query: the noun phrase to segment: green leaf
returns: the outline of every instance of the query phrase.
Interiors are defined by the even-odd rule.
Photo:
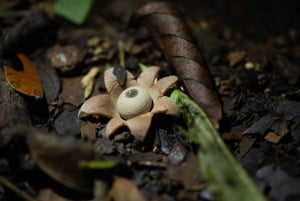
[[[149,67],[145,65],[146,64],[140,63],[138,64],[141,70],[143,71],[147,69]]]
[[[235,159],[226,146],[219,134],[210,121],[203,110],[185,94],[178,90],[174,90],[171,95],[171,99],[175,101],[181,112],[187,126],[188,130],[184,135],[192,142],[198,145],[197,155],[201,172],[206,180],[210,189],[216,197],[217,201],[262,201],[266,200],[248,175],[239,163]]]
[[[54,7],[54,13],[65,18],[78,25],[79,25],[83,24],[87,17],[92,7],[93,3],[94,0],[56,0]]]

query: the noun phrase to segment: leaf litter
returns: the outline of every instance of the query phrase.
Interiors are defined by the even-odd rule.
[[[66,200],[80,192],[84,192],[71,200],[101,198],[108,196],[120,201],[131,195],[140,200],[191,200],[214,199],[207,190],[206,182],[201,178],[196,162],[193,145],[188,142],[174,129],[172,121],[159,117],[154,118],[154,125],[149,131],[154,137],[147,139],[147,144],[137,144],[128,130],[121,128],[113,141],[102,139],[107,121],[102,119],[85,131],[90,137],[80,139],[80,126],[74,123],[76,111],[85,99],[81,81],[85,74],[94,66],[99,66],[100,72],[93,85],[93,95],[105,92],[103,73],[106,68],[120,64],[118,41],[124,41],[125,68],[132,70],[135,76],[139,75],[138,63],[159,65],[162,76],[173,74],[174,70],[167,66],[173,66],[179,77],[187,72],[176,69],[179,62],[172,62],[168,64],[150,40],[142,27],[126,29],[111,30],[117,18],[114,12],[105,12],[105,4],[92,21],[87,21],[87,27],[96,22],[109,32],[103,33],[97,28],[82,31],[66,24],[60,30],[56,37],[57,41],[47,44],[45,50],[38,42],[41,53],[29,55],[39,72],[47,101],[52,107],[48,122],[41,124],[32,123],[43,130],[17,129],[18,124],[31,125],[30,117],[32,110],[27,108],[27,100],[21,95],[11,90],[1,81],[0,93],[14,98],[8,100],[2,97],[0,102],[1,112],[1,147],[4,152],[3,160],[9,161],[9,179],[17,179],[16,186],[39,199]],[[215,81],[224,110],[225,122],[221,122],[221,133],[226,143],[269,199],[275,200],[298,199],[299,173],[299,95],[297,91],[299,75],[297,70],[293,70],[299,64],[299,60],[293,51],[297,40],[293,35],[282,34],[280,40],[274,35],[270,35],[270,41],[263,43],[243,38],[243,33],[247,28],[233,30],[235,26],[228,28],[219,18],[223,18],[222,11],[217,11],[215,23],[206,18],[208,26],[187,20],[192,32],[196,33],[204,27],[207,34],[198,34],[197,41],[205,41],[207,36],[219,43],[221,39],[226,47],[224,56],[221,49],[213,53],[202,50],[201,54],[210,55],[202,66],[211,73],[211,78],[203,77],[211,83]],[[177,26],[165,26],[160,20],[173,21],[180,27],[186,27],[182,21],[182,14],[173,8],[164,10],[166,18],[150,10],[149,17],[140,19],[145,26],[152,25],[159,35],[153,37],[169,62],[175,56],[186,56],[186,52],[197,59],[198,55],[189,44],[181,46],[190,50],[177,55],[177,45],[185,42],[177,34],[173,39],[177,42],[173,44],[163,34],[172,32]],[[73,46],[83,51],[79,60],[64,66],[71,68],[64,72],[52,67],[46,51],[56,45]],[[33,19],[29,16],[13,30],[17,34],[5,42],[5,49],[14,52],[16,47],[12,41],[18,41],[23,48],[27,43],[19,40],[18,33]],[[100,161],[115,162],[117,166],[109,170],[93,170],[80,167],[82,161]],[[47,18],[41,17],[42,22],[30,24],[25,35],[27,40],[31,41],[30,31],[38,33],[35,41],[41,41],[43,29],[49,22]],[[37,184],[34,177],[37,173],[45,178],[42,183]],[[15,198],[8,191],[4,189],[5,196]],[[118,193],[127,193],[122,197],[113,197]],[[254,68],[244,68],[252,62]],[[208,9],[200,13],[214,12]],[[170,44],[175,46],[173,50],[168,48]],[[16,131],[9,131],[11,127],[16,127]],[[13,25],[5,21],[4,26]],[[183,13],[195,15],[192,11]],[[258,46],[265,46],[269,52]],[[124,185],[131,188],[125,191]],[[95,6],[95,11],[99,11],[99,7]],[[204,3],[203,8],[210,8]],[[212,26],[219,22],[219,27]],[[167,45],[160,45],[163,40]],[[181,6],[185,3],[176,2]],[[192,66],[193,62],[186,62]]]

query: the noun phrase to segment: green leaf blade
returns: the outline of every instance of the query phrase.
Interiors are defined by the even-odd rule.
[[[235,159],[226,146],[219,134],[210,121],[203,110],[185,94],[178,90],[174,90],[171,94],[170,98],[176,102],[181,112],[188,129],[187,133],[185,135],[187,139],[196,144],[199,145],[197,152],[198,161],[200,165],[200,170],[207,182],[209,188],[215,195],[217,201],[228,201],[226,200],[235,201],[264,201],[266,200],[258,189],[255,184],[242,167]]]
[[[65,18],[69,20],[77,25],[82,25],[85,21],[92,7],[94,0],[57,0],[54,5],[54,10],[55,14]]]

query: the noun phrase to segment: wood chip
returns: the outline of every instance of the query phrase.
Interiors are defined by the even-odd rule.
[[[244,51],[234,51],[236,52],[232,52],[228,54],[229,65],[232,67],[233,66],[234,66],[245,58],[246,54],[246,52]]]
[[[271,131],[272,132],[267,133],[264,138],[266,141],[276,144],[281,140],[282,136],[277,135],[276,133]]]
[[[98,67],[94,67],[90,69],[90,70],[81,80],[82,87],[85,88],[84,93],[84,97],[85,99],[89,97],[90,97],[91,93],[92,94],[95,81],[96,76],[99,74],[100,70],[100,68]]]

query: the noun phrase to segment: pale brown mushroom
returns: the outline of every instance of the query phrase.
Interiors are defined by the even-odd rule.
[[[79,118],[82,118],[88,116],[111,118],[106,126],[106,137],[110,138],[118,129],[124,126],[128,127],[130,133],[134,136],[136,140],[143,141],[150,127],[153,115],[160,113],[173,116],[178,116],[178,109],[174,101],[164,95],[167,91],[177,83],[178,79],[176,76],[168,76],[158,80],[157,79],[159,68],[155,66],[148,68],[140,74],[136,81],[130,72],[127,72],[127,78],[125,86],[120,86],[114,74],[112,68],[105,71],[104,78],[105,85],[108,92],[108,94],[101,94],[90,98],[82,105],[78,114]],[[135,104],[131,104],[130,101],[135,102]],[[127,91],[129,94],[125,95]]]

